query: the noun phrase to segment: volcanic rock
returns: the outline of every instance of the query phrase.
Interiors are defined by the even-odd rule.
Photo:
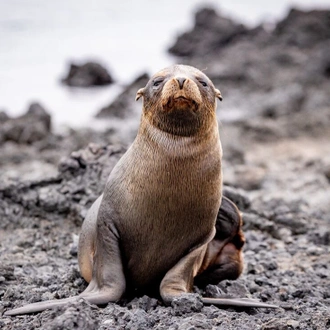
[[[108,85],[113,83],[113,79],[106,69],[100,64],[95,62],[87,62],[87,63],[80,65],[73,63],[70,64],[70,68],[67,77],[63,78],[62,81],[65,84],[69,86],[80,87],[86,87]]]

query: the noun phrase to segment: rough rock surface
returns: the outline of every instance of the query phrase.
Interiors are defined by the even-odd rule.
[[[11,141],[15,142],[19,144],[31,144],[35,142],[43,139],[49,134],[51,127],[51,118],[47,111],[38,103],[32,103],[25,114],[15,118],[10,118],[4,111],[0,115],[0,145],[7,141]]]
[[[105,182],[111,170],[122,154],[124,149],[120,147],[109,146],[105,147],[93,144],[91,144],[85,149],[71,153],[71,157],[63,159],[59,164],[57,174],[53,176],[44,178],[40,180],[27,180],[23,181],[8,179],[4,178],[0,183],[0,215],[2,220],[0,226],[1,229],[12,229],[26,219],[29,221],[29,218],[32,213],[35,221],[30,222],[29,227],[34,222],[38,223],[41,219],[48,219],[52,220],[72,217],[73,221],[77,223],[82,223],[87,209],[96,198],[100,195],[103,190]]]
[[[108,85],[113,83],[113,79],[109,73],[101,64],[94,62],[88,62],[81,65],[71,63],[69,71],[66,77],[62,79],[62,82],[70,86],[79,87],[86,87]]]
[[[330,88],[330,62],[329,58],[330,44],[329,10],[318,10],[306,12],[294,9],[271,30],[267,25],[250,28],[221,15],[211,8],[205,8],[196,13],[194,29],[180,35],[169,51],[180,58],[176,62],[195,66],[205,71],[222,93],[224,101],[218,104],[218,119],[223,122],[234,122],[249,132],[256,134],[255,138],[271,140],[286,137],[295,137],[306,132],[317,135],[330,125],[330,116],[329,112],[330,102],[328,95]],[[144,86],[144,82],[138,79],[111,104],[105,107],[98,115],[111,118],[111,128],[117,136],[117,142],[130,143],[136,134],[136,124],[140,116],[140,102],[134,102],[136,90]]]
[[[25,114],[15,118],[11,118],[4,112],[0,112],[0,148],[1,152],[0,163],[0,180],[17,179],[23,180],[27,179],[32,180],[43,178],[47,175],[56,174],[57,170],[57,166],[62,157],[69,154],[74,151],[84,147],[92,141],[95,143],[106,144],[115,142],[112,131],[108,130],[100,133],[90,129],[68,129],[60,134],[53,132],[51,126],[51,118],[47,111],[38,103],[32,103]]]
[[[166,307],[154,298],[144,297],[109,305],[105,308],[91,307],[82,301],[61,309],[30,315],[2,319],[0,323],[3,329],[18,328],[24,324],[25,329],[45,328],[54,329],[60,325],[88,327],[99,329],[115,329],[130,328],[157,329],[200,328],[247,329],[251,328],[270,329],[282,328],[287,329],[327,329],[330,323],[329,303],[330,247],[330,209],[329,204],[330,184],[323,170],[329,159],[321,157],[330,144],[320,142],[319,138],[308,142],[285,140],[271,143],[244,141],[246,162],[267,168],[266,175],[261,186],[254,190],[245,191],[240,188],[225,187],[225,194],[234,200],[242,209],[247,243],[245,249],[245,269],[241,279],[234,281],[225,281],[216,286],[208,285],[203,294],[209,296],[232,296],[251,297],[277,304],[282,308],[275,310],[236,310],[232,309],[222,310],[212,306],[202,306],[194,295],[181,298],[170,307]],[[40,300],[72,296],[82,291],[87,286],[77,271],[77,239],[82,220],[88,208],[102,190],[107,176],[124,150],[112,146],[104,147],[92,145],[60,161],[58,175],[33,182],[2,182],[0,187],[1,215],[1,252],[0,280],[1,310]],[[225,162],[224,177],[229,167],[236,168],[235,159],[226,158]]]
[[[201,56],[205,55],[206,50],[209,51],[215,52],[222,47],[233,42],[237,38],[248,33],[248,29],[244,25],[237,23],[230,19],[225,17],[221,17],[217,15],[216,11],[210,8],[205,8],[196,13],[195,20],[195,25],[192,30],[179,36],[177,42],[168,50],[173,54],[177,56],[188,56],[196,55]]]
[[[225,194],[237,203],[242,211],[246,238],[244,271],[240,279],[207,286],[204,291],[195,287],[195,293],[211,297],[227,296],[256,298],[280,306],[278,310],[256,309],[220,309],[213,306],[201,306],[198,294],[187,295],[166,306],[154,298],[145,296],[97,307],[80,300],[73,304],[38,314],[0,318],[0,329],[164,329],[259,329],[263,330],[288,329],[304,330],[309,329],[325,330],[330,328],[330,144],[329,68],[328,11],[303,12],[294,10],[269,33],[261,27],[252,31],[244,27],[228,43],[222,42],[218,50],[205,49],[206,57],[195,54],[185,58],[186,63],[208,68],[207,74],[212,76],[225,97],[218,111],[220,117],[226,115],[237,120],[221,123],[220,130],[224,154],[223,165]],[[81,223],[88,208],[102,190],[107,176],[124,151],[123,148],[108,144],[116,139],[110,134],[76,132],[62,137],[49,134],[45,138],[30,145],[23,145],[10,141],[0,144],[0,287],[0,312],[29,302],[69,297],[82,292],[87,285],[79,274],[77,262],[77,244]],[[53,167],[60,155],[66,156],[59,162],[58,170],[32,179],[25,175],[10,177],[7,166],[20,169],[25,159],[35,158],[39,164],[50,158]],[[203,15],[209,19],[208,31],[217,20],[217,14],[208,10],[197,18],[201,27]],[[79,135],[82,143],[95,142],[67,157],[70,148],[78,145]],[[240,24],[221,19],[221,24],[231,24],[237,30]],[[8,152],[15,145],[16,158]],[[0,122],[9,120],[4,114],[0,114]]]
[[[326,10],[315,10],[307,12],[303,12],[293,8],[289,13],[287,17],[278,24],[274,32],[274,37],[279,37],[281,41],[288,45],[295,45],[299,47],[309,47],[323,41],[328,41],[330,38],[330,12]]]
[[[330,88],[329,70],[330,30],[329,10],[306,12],[294,9],[270,31],[262,26],[250,29],[232,21],[218,14],[213,9],[204,9],[196,14],[194,28],[189,32],[182,34],[168,51],[183,58],[179,61],[204,69],[221,90],[224,100],[219,108],[219,119],[224,120],[244,120],[248,124],[267,126],[267,119],[286,117],[284,121],[290,123],[277,134],[286,135],[293,134],[292,126],[300,126],[304,125],[309,129],[304,117],[307,112],[315,130],[315,120],[322,126],[329,125],[330,119],[329,113],[330,101],[328,95]],[[235,38],[223,42],[224,34],[236,30]],[[188,49],[190,53],[186,54],[182,50]]]
[[[101,109],[96,115],[97,118],[108,118],[115,117],[119,118],[124,119],[131,116],[135,114],[140,116],[141,110],[141,105],[138,103],[132,103],[135,99],[137,90],[146,85],[150,77],[146,72],[136,78],[130,85],[126,87],[120,95],[109,105]]]

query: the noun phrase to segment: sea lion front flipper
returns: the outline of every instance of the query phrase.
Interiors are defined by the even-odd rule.
[[[201,266],[205,254],[207,249],[207,245],[209,241],[213,238],[215,230],[209,235],[205,243],[190,252],[179,260],[179,262],[167,272],[160,284],[160,294],[163,300],[166,304],[170,304],[172,300],[182,294],[188,293],[192,291],[193,284],[194,278],[198,272]]]
[[[202,301],[203,303],[209,305],[221,306],[232,307],[246,307],[265,308],[279,308],[279,306],[274,305],[261,302],[257,300],[245,298],[204,298],[203,296]]]
[[[80,272],[83,277],[88,283],[92,281],[93,267],[93,260],[95,252],[96,243],[97,227],[97,218],[100,206],[103,198],[103,193],[96,200],[88,211],[84,221],[82,227],[79,237],[78,252],[78,259]]]

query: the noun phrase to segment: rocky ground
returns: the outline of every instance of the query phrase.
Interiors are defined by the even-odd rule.
[[[245,248],[245,270],[238,281],[225,281],[217,286],[209,285],[203,293],[196,287],[196,293],[215,297],[224,295],[256,298],[280,306],[277,310],[259,309],[221,309],[201,304],[197,295],[180,299],[167,307],[155,299],[146,296],[101,307],[90,305],[82,300],[65,307],[32,315],[0,318],[0,328],[5,329],[258,329],[266,330],[285,329],[330,329],[330,100],[328,96],[330,89],[330,11],[314,11],[306,13],[294,10],[272,29],[261,27],[251,29],[222,16],[210,9],[204,9],[197,13],[195,27],[178,38],[169,51],[179,57],[176,61],[207,68],[206,72],[221,90],[225,100],[219,105],[220,132],[224,151],[224,173],[225,193],[238,204],[243,213],[244,229],[247,241]],[[76,295],[85,288],[86,284],[79,274],[77,263],[77,240],[81,224],[88,208],[102,190],[107,176],[126,148],[117,144],[120,128],[101,133],[90,130],[70,131],[62,136],[51,132],[51,119],[40,105],[33,104],[23,118],[9,118],[4,113],[0,114],[0,257],[0,312],[30,302]],[[132,83],[113,105],[102,111],[102,117],[109,115],[125,121],[131,108],[131,116],[139,117],[134,104],[126,99],[125,94],[133,96],[141,77]],[[128,141],[137,128],[132,125]]]

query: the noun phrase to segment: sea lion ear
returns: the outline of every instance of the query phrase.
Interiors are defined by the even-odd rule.
[[[142,88],[140,89],[139,89],[136,95],[135,101],[138,101],[143,95],[144,97],[144,90],[146,89]]]
[[[223,100],[220,90],[216,89],[215,90],[215,95],[221,102]]]

